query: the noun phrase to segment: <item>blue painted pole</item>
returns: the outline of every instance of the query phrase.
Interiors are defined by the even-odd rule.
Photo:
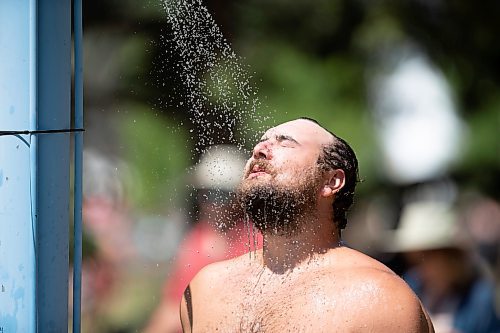
[[[35,298],[36,270],[35,247],[34,240],[37,234],[33,231],[31,197],[30,140],[28,135],[0,136],[0,328],[5,332],[36,332],[36,305]],[[32,128],[30,118],[36,113],[36,85],[33,81],[36,74],[30,71],[36,67],[36,1],[12,1],[8,0],[0,2],[0,130],[24,130]]]
[[[82,189],[83,143],[83,133],[75,132],[74,149],[74,251],[73,284],[73,333],[80,333],[81,327],[81,272],[82,250]],[[82,54],[83,50],[82,39],[83,35],[82,22],[82,0],[74,0],[74,78],[75,128],[84,128],[83,117],[83,67]]]
[[[70,141],[72,133],[38,134],[37,150],[37,207],[38,211],[37,236],[37,329],[40,332],[66,332],[68,328],[69,239],[70,201]],[[38,129],[69,129],[71,125],[71,17],[71,0],[38,0],[37,61],[37,91]]]
[[[30,54],[29,73],[29,91],[30,95],[29,116],[29,127],[31,131],[38,130],[37,101],[37,81],[37,41],[38,43],[37,33],[38,21],[37,0],[29,0],[29,14],[30,18],[29,31],[29,50]],[[38,140],[36,135],[30,135],[29,139],[30,147],[30,194],[31,202],[30,207],[32,231],[34,260],[35,264],[33,287],[36,292],[37,288],[36,265],[37,245],[37,232],[36,230],[38,218],[37,195],[37,171],[38,161],[37,156],[38,148],[37,144]],[[34,315],[34,327],[37,327],[37,312],[35,308]],[[35,291],[34,296],[35,307],[37,303]]]
[[[68,261],[70,133],[57,133],[35,134],[0,134],[0,332],[65,332],[68,328]],[[0,90],[0,131],[64,130],[70,127],[71,111],[71,0],[1,0],[0,5]]]

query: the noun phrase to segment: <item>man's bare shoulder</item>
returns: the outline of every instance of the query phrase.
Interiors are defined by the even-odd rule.
[[[340,248],[331,258],[336,264],[332,263],[329,267],[325,268],[329,276],[334,279],[335,288],[324,288],[329,291],[328,296],[337,302],[342,302],[343,306],[349,311],[349,317],[352,321],[351,327],[364,330],[368,328],[375,332],[433,332],[432,325],[418,298],[404,281],[385,265],[374,259],[357,251],[347,248]]]
[[[351,274],[346,274],[344,279],[348,282],[340,294],[345,302],[346,306],[350,309],[353,320],[353,327],[363,329],[370,327],[370,331],[377,332],[432,332],[432,325],[418,298],[404,281],[399,277],[393,273],[373,268],[361,268],[350,270]]]
[[[218,294],[223,295],[225,291],[228,291],[228,287],[233,286],[237,286],[241,284],[242,280],[249,277],[251,268],[255,266],[256,263],[254,257],[256,254],[252,253],[250,258],[250,254],[246,254],[238,257],[209,264],[199,271],[195,276],[190,283],[190,287],[192,290],[196,290],[198,295],[209,294]]]
[[[184,293],[180,308],[180,312],[181,320],[184,332],[192,332],[193,321],[200,327],[211,327],[217,318],[223,318],[234,304],[238,297],[239,288],[238,283],[241,278],[241,274],[244,258],[235,258],[209,264],[199,271],[191,281]]]

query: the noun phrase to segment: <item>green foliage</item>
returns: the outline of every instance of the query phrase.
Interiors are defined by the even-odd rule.
[[[500,169],[500,142],[499,138],[500,120],[500,96],[496,96],[498,97],[486,104],[483,109],[471,115],[468,120],[469,128],[469,132],[466,153],[463,163],[472,167],[474,164],[495,166]]]
[[[123,154],[132,168],[133,174],[133,188],[130,194],[134,200],[142,210],[163,210],[172,200],[176,199],[177,188],[182,180],[191,154],[187,145],[188,140],[184,128],[140,105],[131,105],[123,107],[126,111],[119,119],[119,127],[122,134],[121,141],[123,145]]]
[[[243,115],[243,123],[238,122],[235,135],[250,149],[256,134],[276,123],[300,116],[313,117],[349,141],[359,155],[362,178],[372,185],[383,183],[373,171],[379,163],[368,105],[365,97],[366,79],[375,63],[401,42],[412,42],[419,46],[450,79],[458,106],[470,130],[465,156],[455,168],[463,175],[471,174],[485,166],[491,168],[498,165],[497,154],[491,152],[497,148],[496,129],[498,125],[497,104],[500,79],[498,21],[495,15],[500,8],[499,2],[483,1],[480,6],[472,2],[452,2],[328,0],[315,1],[249,0],[226,3],[208,0],[203,2],[246,67],[253,79],[261,103],[255,115]],[[183,58],[174,52],[171,40],[172,34],[161,2],[111,1],[84,3],[86,24],[108,33],[112,42],[118,28],[130,37],[116,57],[122,79],[112,97],[145,105],[154,104],[162,116],[157,116],[150,110],[140,107],[142,118],[155,117],[150,123],[184,133],[175,122],[189,124],[189,110],[179,102],[186,94],[175,64]],[[141,120],[144,125],[127,126],[135,139],[125,138],[124,151],[138,171],[145,190],[136,195],[146,207],[155,205],[148,200],[159,202],[165,198],[165,191],[158,188],[169,183],[171,174],[181,166],[171,166],[173,155],[187,161],[192,152],[187,152],[187,135],[175,135],[175,143],[158,159],[158,148],[151,137],[157,131]],[[228,78],[228,85],[208,81],[205,93],[213,94],[208,103],[218,104],[227,93],[232,99],[236,94],[231,74],[219,71],[223,79]],[[198,134],[205,129],[192,123]],[[207,122],[213,123],[217,115],[211,114]],[[146,40],[156,40],[150,46]],[[107,91],[106,87],[92,89]],[[273,117],[265,119],[270,112]],[[153,193],[161,195],[159,200]],[[150,76],[150,82],[144,82]]]
[[[500,95],[484,104],[484,108],[473,113],[467,118],[468,132],[464,144],[462,159],[453,172],[460,178],[462,187],[478,188],[494,198],[500,198],[500,190],[498,186],[498,177],[500,169],[500,142],[498,133],[500,126]]]

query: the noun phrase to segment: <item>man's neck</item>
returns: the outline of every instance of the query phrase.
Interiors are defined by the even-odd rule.
[[[340,238],[337,229],[332,221],[320,221],[312,220],[307,222],[306,226],[303,231],[296,235],[290,236],[284,236],[267,233],[264,234],[263,256],[263,265],[275,273],[281,274],[289,272],[295,268],[307,262],[316,256],[325,253],[329,250],[340,246]]]

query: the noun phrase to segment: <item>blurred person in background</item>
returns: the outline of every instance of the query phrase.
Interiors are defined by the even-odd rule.
[[[201,157],[199,162],[194,168],[193,183],[196,190],[196,204],[198,211],[198,218],[180,245],[170,274],[164,285],[161,300],[144,331],[148,333],[165,332],[163,333],[182,332],[181,322],[179,315],[179,305],[184,291],[197,272],[210,263],[232,258],[262,247],[262,236],[255,231],[249,221],[245,221],[236,205],[234,191],[241,178],[246,159],[236,147],[229,145],[217,145],[209,148]]]
[[[391,252],[402,252],[410,267],[403,277],[419,297],[430,315],[435,328],[436,333],[489,333],[500,332],[500,320],[498,311],[495,307],[493,283],[482,270],[478,257],[474,255],[473,248],[464,226],[460,225],[459,217],[450,204],[435,202],[418,202],[407,204],[403,210],[399,226],[387,239],[387,249]]]
[[[480,256],[486,261],[495,278],[497,293],[497,307],[500,308],[500,290],[498,284],[500,281],[500,204],[492,198],[476,193],[472,193],[466,197],[465,210],[465,223],[473,240],[475,247]]]
[[[83,201],[82,206],[83,228],[82,292],[82,310],[83,326],[88,332],[108,330],[105,317],[107,309],[106,302],[112,299],[120,282],[123,278],[122,270],[132,259],[136,258],[136,251],[132,241],[132,227],[131,212],[126,192],[126,181],[128,176],[128,166],[123,162],[112,158],[94,150],[85,150],[83,162]]]

